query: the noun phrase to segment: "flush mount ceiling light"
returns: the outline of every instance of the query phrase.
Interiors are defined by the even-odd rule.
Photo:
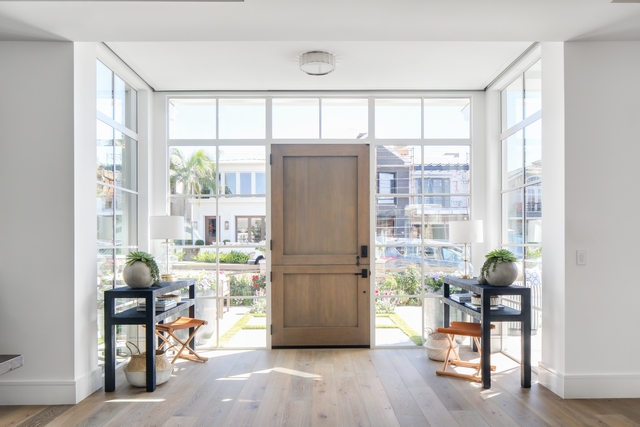
[[[308,74],[315,76],[325,75],[331,73],[335,68],[335,56],[329,53],[320,51],[311,51],[300,55],[300,70]]]

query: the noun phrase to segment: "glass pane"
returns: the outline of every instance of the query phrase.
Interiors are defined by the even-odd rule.
[[[170,188],[172,194],[213,194],[217,191],[218,185],[215,160],[216,156],[215,147],[170,147],[169,155],[170,159]]]
[[[113,187],[101,185],[97,185],[97,236],[98,246],[104,246],[109,247],[114,246],[114,191]]]
[[[259,172],[255,174],[256,178],[256,194],[262,194],[262,195],[266,194],[266,174],[263,172]]]
[[[115,240],[116,246],[137,246],[137,195],[119,190],[116,190],[116,221]]]
[[[137,141],[134,140],[118,131],[115,131],[115,185],[126,189],[137,190]]]
[[[542,227],[542,184],[536,184],[534,185],[525,187],[526,211],[526,219],[527,225],[526,229],[527,235],[527,239],[526,243],[542,243],[542,237],[541,231]]]
[[[441,193],[464,194],[468,194],[470,190],[469,182],[470,180],[470,146],[424,146],[424,171],[423,184],[420,190],[426,194]],[[455,207],[462,207],[467,208],[469,204],[462,204],[468,198],[449,197],[448,206]],[[419,176],[416,177],[420,183]]]
[[[421,99],[375,99],[375,137],[378,139],[387,139],[394,138],[398,139],[417,138],[421,138]]]
[[[462,99],[424,99],[424,138],[441,138],[445,139],[458,138],[470,138],[470,99],[464,98]]]
[[[376,199],[376,242],[381,244],[404,243],[417,239],[417,235],[412,238],[410,232],[412,224],[420,224],[421,220],[420,216],[416,214],[416,209],[410,205],[410,197],[395,197],[395,204],[381,203],[378,196]]]
[[[524,140],[525,158],[525,165],[526,183],[542,180],[542,163],[541,140],[541,120],[536,121],[524,129],[525,141]]]
[[[266,190],[264,181],[264,177],[266,172],[266,148],[263,146],[223,146],[219,148],[219,163],[220,173],[222,173],[225,180],[224,190],[221,194],[265,194]],[[256,178],[256,193],[253,193],[253,185],[252,181],[254,174]],[[262,181],[262,189],[258,188],[260,178]],[[259,178],[258,174],[262,174]]]
[[[114,285],[115,272],[114,267],[115,260],[114,253],[114,249],[105,247],[101,247],[101,241],[98,241],[97,262],[97,276],[98,294],[99,302],[103,302],[103,294],[104,290],[111,289]]]
[[[524,116],[528,117],[534,113],[541,110],[541,61],[538,61],[524,73],[524,88],[525,92],[524,107]]]
[[[225,194],[238,194],[237,187],[236,172],[231,172],[233,173],[226,173],[224,174],[225,180],[224,185],[225,183]]]
[[[251,194],[251,173],[240,173],[240,194]]]
[[[102,113],[111,118],[114,118],[113,103],[113,72],[101,62],[97,60],[96,64],[97,82],[96,80],[97,89],[97,110]]]
[[[502,128],[505,130],[513,126],[523,120],[523,79],[522,75],[515,80],[505,89],[501,92],[503,117],[502,118],[503,125]]]
[[[316,139],[320,137],[319,132],[319,99],[314,98],[304,99],[273,99],[272,104],[273,128],[272,133],[274,139],[286,139],[297,138]]]
[[[512,243],[523,244],[523,209],[522,190],[515,190],[503,194],[503,231],[506,235],[503,236],[503,242],[508,243]],[[520,250],[520,258],[522,254]]]
[[[249,237],[251,242],[255,243],[264,242],[266,237],[266,227],[265,218],[264,217],[260,218],[251,218],[250,221],[250,227],[251,225]]]
[[[266,132],[266,101],[263,99],[219,99],[219,139],[261,139],[265,138]]]
[[[216,139],[216,99],[169,99],[169,139]]]
[[[237,237],[236,241],[240,243],[248,243],[249,239],[249,218],[245,217],[236,217],[236,231]]]
[[[368,131],[368,99],[322,99],[322,139],[329,139],[336,138],[355,139],[366,138]]]
[[[519,187],[523,185],[523,132],[519,131],[503,142],[503,158],[506,163],[506,166],[503,170],[503,189],[509,189]]]
[[[199,245],[205,241],[203,237],[206,232],[205,227],[209,227],[205,215],[212,215],[215,219],[215,210],[216,202],[215,198],[205,197],[200,198],[185,196],[175,196],[170,198],[170,211],[171,215],[179,215],[185,217],[185,229],[184,238],[174,240],[175,245]]]
[[[391,190],[387,194],[406,194],[416,192],[412,187],[413,182],[412,179],[417,172],[415,166],[420,164],[421,154],[421,146],[376,146],[376,159],[377,179],[376,192],[379,194],[384,194],[387,187]],[[388,198],[379,199],[378,203],[393,203],[392,199]]]
[[[97,180],[112,185],[114,184],[114,131],[112,127],[97,119]]]
[[[114,119],[116,122],[124,125],[126,108],[125,101],[125,82],[118,76],[114,74]]]

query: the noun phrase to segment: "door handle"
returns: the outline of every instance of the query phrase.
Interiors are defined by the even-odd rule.
[[[368,278],[368,269],[361,269],[361,272],[359,273],[354,273],[354,275],[359,276],[363,278]]]

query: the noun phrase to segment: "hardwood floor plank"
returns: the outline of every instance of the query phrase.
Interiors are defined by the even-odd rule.
[[[390,351],[371,352],[371,359],[387,394],[401,426],[425,425],[427,421],[419,407],[413,398],[397,369],[390,358]],[[399,363],[407,363],[403,359]]]
[[[289,400],[304,400],[311,401],[314,381],[314,355],[313,350],[305,349],[301,349],[297,351],[293,370],[300,373],[310,374],[308,375],[292,375],[290,382],[289,395]]]
[[[286,404],[281,425],[284,427],[309,427],[311,424],[312,404],[311,400],[289,400]],[[275,426],[281,424],[272,424]]]
[[[296,360],[297,350],[280,350],[274,369],[269,375],[268,383],[259,408],[253,425],[256,427],[264,427],[281,426],[287,424],[287,416],[291,413],[287,413],[289,400],[288,398],[292,375],[292,372],[295,372],[294,367]]]
[[[49,406],[36,413],[35,415],[30,417],[19,424],[16,425],[19,427],[40,427],[45,426],[55,419],[61,414],[70,409],[71,405],[57,405],[53,406]]]
[[[245,383],[241,391],[235,404],[232,408],[224,425],[236,427],[251,427],[254,423],[257,412],[260,405],[269,380],[269,376],[275,366],[278,357],[279,349],[273,352],[263,351],[258,351],[258,357],[249,378]]]
[[[318,377],[314,379],[312,395],[311,418],[311,426],[331,426],[344,425],[339,423],[339,415],[335,379],[332,364],[328,363],[328,360],[326,351],[324,351],[314,368],[314,374]]]
[[[598,415],[596,418],[611,427],[636,427],[640,426],[640,424],[631,420],[625,416],[620,414],[608,414],[604,415]]]
[[[443,362],[434,361],[428,358],[424,351],[408,350],[404,350],[405,354],[409,360],[426,381],[428,386],[430,387],[449,411],[464,411],[473,409],[467,400],[462,397],[456,388],[451,385],[450,378],[439,376],[434,372],[442,368]]]
[[[197,419],[196,417],[189,417],[171,416],[161,427],[190,427],[194,426]]]
[[[509,375],[498,377],[492,381],[492,389],[499,389],[509,394],[523,404],[527,409],[535,414],[551,426],[566,427],[575,427],[584,426],[583,422],[572,417],[572,415],[566,411],[564,406],[566,402],[547,389],[539,385],[536,380],[532,377],[532,387],[529,389],[521,388],[519,376],[515,378]]]
[[[400,426],[388,396],[375,368],[370,356],[372,350],[354,350],[352,354],[352,359],[357,372],[358,385],[361,391],[371,426],[384,427]]]
[[[353,360],[351,356],[353,351],[351,350],[335,349],[332,353],[333,358],[334,372],[336,376],[343,377],[347,376],[356,377],[356,369],[354,365]]]
[[[478,416],[476,412],[472,410],[463,410],[459,411],[451,411],[452,415],[460,426],[469,427],[492,427],[483,418]]]
[[[497,404],[493,398],[501,392],[491,389],[483,389],[481,383],[475,383],[465,379],[451,378],[452,384],[471,405],[478,416],[484,419],[487,423],[493,427],[517,427],[518,423],[514,420]]]
[[[0,419],[2,422],[2,426],[12,427],[24,422],[30,418],[36,416],[41,411],[49,407],[41,405],[25,406],[15,406],[0,406]]]
[[[220,378],[215,381],[223,383],[210,398],[194,426],[199,427],[205,427],[223,425],[226,421],[233,408],[238,401],[239,396],[250,376],[259,355],[257,351],[249,351],[240,355],[236,363],[229,373],[226,378]]]
[[[402,379],[407,388],[416,387],[428,387],[427,381],[426,381],[415,367],[408,359],[405,352],[401,350],[388,350],[387,353],[390,360],[399,375]]]
[[[240,352],[226,352],[216,358],[216,363],[211,365],[211,370],[208,375],[204,375],[199,383],[194,385],[194,391],[187,396],[182,401],[182,405],[174,415],[188,417],[199,417],[201,413],[205,410],[212,395],[221,387],[223,383],[220,379],[226,378],[236,364],[242,353]],[[211,362],[213,358],[210,358],[207,364]]]
[[[346,375],[342,374],[336,376],[336,391],[338,399],[338,417],[341,425],[357,427],[366,427],[371,425],[368,415],[362,392],[359,386],[357,376],[353,373],[348,372]]]
[[[435,393],[430,387],[426,386],[424,387],[412,387],[408,388],[415,401],[430,425],[436,427],[440,426],[455,427],[460,426]]]

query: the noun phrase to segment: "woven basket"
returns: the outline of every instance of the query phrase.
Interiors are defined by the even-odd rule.
[[[449,342],[445,333],[435,333],[431,328],[426,328],[427,334],[427,338],[424,344],[427,356],[431,359],[437,361],[444,361],[449,347]],[[449,356],[449,360],[452,360],[456,357],[452,351]],[[454,339],[454,345],[456,349],[460,346]]]

